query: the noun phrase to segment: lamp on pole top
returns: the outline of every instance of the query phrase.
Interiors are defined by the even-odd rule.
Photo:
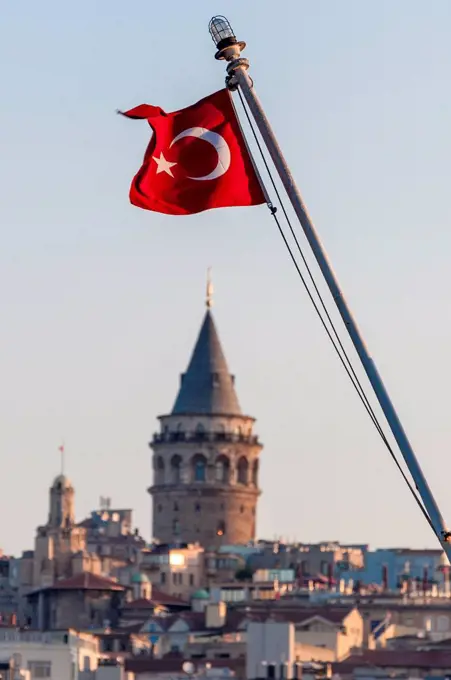
[[[230,23],[224,16],[213,16],[209,23],[209,32],[218,50],[215,55],[215,59],[229,61],[235,58],[239,58],[241,52],[246,47],[246,43],[242,41],[237,41]]]

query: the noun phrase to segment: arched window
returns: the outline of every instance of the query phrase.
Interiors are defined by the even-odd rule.
[[[155,471],[156,483],[164,483],[165,479],[165,467],[164,460],[162,456],[157,456],[154,460],[154,467]]]
[[[217,528],[216,532],[217,536],[224,536],[226,532],[226,528],[225,523],[223,520],[220,520],[217,525]]]
[[[247,459],[245,457],[241,457],[238,462],[237,469],[237,480],[239,484],[248,484],[248,468],[249,468]]]
[[[230,464],[229,460],[226,456],[222,455],[217,458],[215,467],[215,471],[216,481],[222,483],[228,483],[230,478]]]
[[[206,482],[206,458],[202,454],[198,454],[193,457],[192,463],[193,473],[193,480],[196,482]]]
[[[180,483],[181,479],[182,460],[180,455],[176,454],[171,458],[170,473],[170,480],[172,484],[176,484]]]
[[[183,426],[182,423],[178,423],[176,429],[175,434],[174,432],[173,439],[176,441],[181,441],[185,439],[185,434],[183,430]]]
[[[252,470],[252,481],[255,486],[258,486],[258,478],[259,466],[259,462],[257,458],[253,463]]]
[[[199,440],[204,440],[206,437],[205,429],[202,423],[198,423],[195,430],[196,439]]]
[[[216,426],[215,437],[216,441],[223,441],[226,439],[226,435],[224,425],[220,424]]]

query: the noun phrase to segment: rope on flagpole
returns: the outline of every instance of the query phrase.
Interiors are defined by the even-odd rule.
[[[246,106],[241,91],[237,89],[241,104],[269,178],[297,248],[325,315],[330,325],[330,329],[302,272],[276,213],[277,209],[270,199],[259,172],[257,171],[267,202],[268,209],[273,217],[292,261],[318,317],[333,347],[365,409],[416,502],[433,531],[437,535],[431,519],[413,485],[408,478],[387,438],[353,366],[350,358],[344,346],[334,323],[330,315],[323,297],[320,292],[302,249],[282,200],[251,118]]]

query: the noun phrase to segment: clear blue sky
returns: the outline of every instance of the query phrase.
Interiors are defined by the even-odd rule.
[[[451,521],[450,454],[451,311],[449,200],[451,137],[450,44],[451,6],[448,0],[289,1],[164,3],[80,0],[76,3],[18,1],[2,5],[2,103],[0,107],[1,322],[0,355],[1,546],[9,553],[32,547],[36,524],[46,522],[49,484],[59,470],[58,445],[63,437],[68,451],[67,470],[76,487],[79,519],[97,506],[99,496],[111,496],[115,505],[135,508],[137,525],[150,537],[150,453],[146,445],[157,426],[156,416],[170,410],[202,318],[206,267],[212,264],[216,291],[215,316],[244,410],[255,416],[264,445],[258,529],[260,536],[281,535],[306,541],[333,539],[388,545],[435,546],[435,542],[352,391],[312,311],[265,208],[215,211],[189,218],[172,218],[137,210],[128,204],[129,181],[140,163],[149,135],[147,125],[117,117],[114,110],[148,102],[170,110],[187,105],[223,85],[223,65],[215,62],[207,25],[212,12],[227,12],[239,37],[246,40],[255,84],[347,294],[446,517]]]

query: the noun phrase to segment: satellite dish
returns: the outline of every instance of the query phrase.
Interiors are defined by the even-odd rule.
[[[189,661],[185,661],[182,666],[182,671],[188,675],[193,675],[195,671],[195,668],[193,663]]]

